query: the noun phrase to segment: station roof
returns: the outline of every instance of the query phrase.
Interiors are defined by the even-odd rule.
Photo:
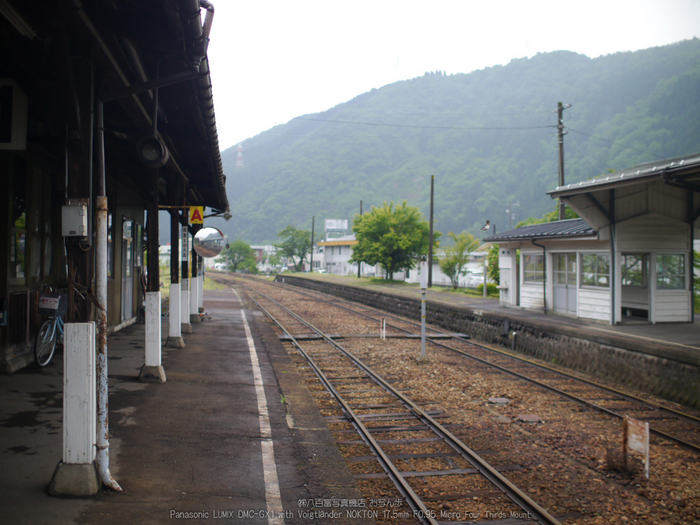
[[[492,243],[514,241],[523,241],[537,239],[555,239],[588,237],[597,238],[597,232],[587,223],[582,219],[570,219],[537,224],[522,227],[511,230],[485,238],[483,242]]]
[[[161,170],[160,204],[183,204],[169,201],[167,187],[174,180],[164,172],[173,173],[187,185],[186,205],[208,206],[222,212],[229,210],[215,118],[211,80],[206,52],[208,40],[203,23],[202,8],[210,4],[194,0],[122,0],[83,2],[78,1],[46,2],[42,0],[2,0],[0,4],[0,47],[3,51],[0,76],[14,79],[30,98],[30,115],[50,116],[57,130],[63,130],[59,123],[69,121],[75,129],[83,117],[76,101],[85,96],[85,86],[94,82],[96,97],[110,102],[104,102],[105,140],[112,145],[114,153],[106,158],[106,165],[130,186],[143,194],[143,173],[137,173],[136,145],[144,136],[152,134],[155,93],[152,83],[185,75],[186,79],[158,87],[157,133],[168,149],[171,158]]]
[[[558,187],[547,193],[553,198],[557,198],[606,189],[610,189],[624,185],[634,184],[648,180],[668,178],[677,179],[693,174],[700,174],[700,152],[688,156],[645,163],[631,168],[575,183]]]

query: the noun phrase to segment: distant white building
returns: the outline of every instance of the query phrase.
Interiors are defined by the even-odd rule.
[[[314,269],[325,268],[329,274],[344,275],[358,275],[358,269],[357,263],[350,263],[349,261],[353,253],[353,248],[358,242],[354,234],[344,236],[325,241],[321,241],[317,243],[319,253],[314,255]],[[377,267],[363,263],[361,265],[361,276],[373,276],[377,274]],[[317,265],[316,257],[319,257],[319,264]]]
[[[256,253],[256,259],[258,270],[262,273],[268,273],[276,269],[271,263],[271,257],[276,254],[277,248],[273,245],[251,245],[251,249]]]
[[[458,281],[458,286],[466,288],[475,288],[484,283],[484,259],[486,251],[481,252],[473,252],[469,254],[469,261],[463,269]],[[433,256],[432,275],[432,285],[452,287],[452,280],[442,272],[438,262],[443,252],[438,252]],[[406,282],[413,283],[420,283],[420,278],[419,263],[406,274]]]
[[[353,252],[353,246],[358,243],[354,234],[346,236],[340,237],[329,240],[317,242],[319,249],[323,248],[323,264],[328,273],[339,275],[357,275],[357,264],[349,262]]]

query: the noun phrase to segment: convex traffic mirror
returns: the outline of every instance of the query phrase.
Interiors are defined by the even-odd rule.
[[[219,255],[225,246],[226,242],[224,234],[218,229],[211,227],[207,227],[198,231],[195,236],[193,244],[195,252],[199,255],[206,258],[214,257]]]

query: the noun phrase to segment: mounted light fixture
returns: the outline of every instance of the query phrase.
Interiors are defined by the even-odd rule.
[[[154,136],[145,136],[137,143],[137,153],[142,163],[151,168],[160,168],[169,160],[169,153],[164,143]]]

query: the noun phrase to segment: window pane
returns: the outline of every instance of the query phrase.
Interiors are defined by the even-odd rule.
[[[610,257],[607,255],[601,254],[597,256],[597,274],[609,274],[610,268]]]
[[[590,272],[584,272],[582,275],[582,285],[587,286],[595,286],[596,283],[595,278],[595,274]]]
[[[544,278],[543,271],[544,261],[542,255],[530,254],[523,254],[524,278],[524,282],[543,282]]]
[[[564,254],[554,254],[553,259],[553,267],[554,265],[553,271],[558,272],[565,271],[565,267],[566,255]]]
[[[609,287],[610,275],[609,277],[610,263],[610,256],[607,254],[584,254],[582,257],[582,278],[581,286]]]
[[[684,290],[686,287],[685,264],[685,254],[664,254],[657,256],[657,288],[671,290]]]
[[[585,273],[590,273],[595,272],[596,260],[596,256],[594,255],[586,254],[582,256],[582,271]]]

